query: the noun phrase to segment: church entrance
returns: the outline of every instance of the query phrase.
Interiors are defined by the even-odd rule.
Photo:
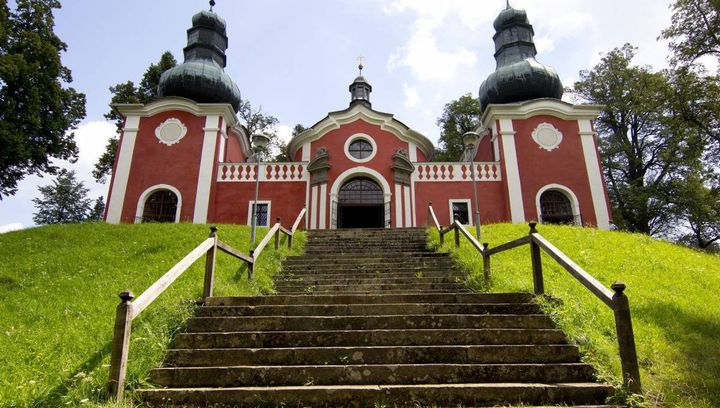
[[[381,187],[374,181],[368,178],[355,178],[344,184],[339,190],[337,206],[337,228],[380,228],[384,227],[385,210],[384,203],[384,195]]]

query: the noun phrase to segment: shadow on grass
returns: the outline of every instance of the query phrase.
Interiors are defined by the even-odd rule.
[[[671,385],[679,394],[692,398],[699,395],[709,401],[712,406],[720,406],[720,380],[717,375],[720,371],[720,355],[716,352],[720,346],[720,317],[712,319],[705,318],[671,303],[659,302],[634,308],[633,313],[635,319],[665,328],[666,341],[672,345],[681,356],[674,361],[683,375],[684,384],[678,381]],[[651,374],[654,370],[651,361],[644,361],[640,355],[641,363]]]
[[[81,373],[88,373],[94,371],[102,361],[111,351],[112,342],[108,341],[102,348],[93,354],[82,364],[65,378],[61,383],[44,395],[37,398],[33,401],[32,406],[41,407],[65,406],[63,399],[74,384],[76,384]]]

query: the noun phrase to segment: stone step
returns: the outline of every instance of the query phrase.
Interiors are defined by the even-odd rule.
[[[421,292],[426,291],[443,290],[458,291],[465,287],[460,283],[434,283],[414,282],[412,283],[394,283],[382,284],[370,283],[351,285],[340,284],[336,285],[322,285],[310,286],[306,285],[276,284],[276,290],[279,292],[306,292],[315,293],[322,292],[329,293],[352,292],[371,292],[398,291],[419,291]]]
[[[443,289],[425,290],[421,292],[414,290],[396,289],[398,290],[384,290],[379,293],[388,294],[416,294],[420,293],[427,294],[442,294],[463,292],[463,289],[453,288],[448,289]],[[338,292],[314,292],[312,288],[303,287],[301,290],[293,291],[283,291],[282,294],[293,295],[304,295],[308,296],[329,294]],[[350,295],[369,295],[378,293],[378,291],[358,291],[350,289],[345,290],[339,293]],[[471,289],[464,289],[465,292],[472,293]]]
[[[152,383],[163,386],[186,387],[212,387],[317,385],[406,384],[446,384],[492,382],[522,382],[537,383],[589,382],[594,380],[594,370],[591,365],[580,363],[554,363],[552,364],[411,364],[351,365],[263,366],[181,367],[166,367],[151,370],[150,375]]]
[[[372,294],[364,295],[330,294],[308,296],[304,295],[276,295],[241,297],[213,297],[206,299],[206,306],[244,306],[263,305],[336,304],[361,304],[416,303],[525,303],[532,302],[533,296],[529,293],[458,293],[428,294],[408,293],[406,294]]]
[[[414,329],[392,330],[385,329],[349,330],[257,331],[239,331],[183,333],[178,334],[175,339],[175,348],[274,348],[301,347],[368,346],[409,346],[432,345],[514,345],[567,344],[563,331],[556,329],[436,329]]]
[[[307,347],[251,349],[245,348],[201,349],[172,349],[167,352],[164,366],[169,367],[191,366],[288,365],[393,364],[423,364],[436,363],[467,364],[568,363],[580,362],[577,346],[564,345],[444,345],[442,346],[383,346],[349,347]]]
[[[319,287],[324,286],[329,286],[368,285],[372,284],[379,285],[418,284],[464,284],[465,280],[463,276],[456,276],[452,277],[448,276],[433,277],[421,276],[403,276],[399,277],[389,276],[378,277],[374,276],[362,276],[365,274],[358,274],[357,276],[349,278],[322,278],[310,276],[302,276],[286,277],[282,279],[274,279],[275,284],[278,291],[285,286],[315,286]]]
[[[601,404],[613,390],[610,386],[594,383],[542,384],[511,383],[469,384],[382,385],[304,386],[205,388],[153,389],[139,391],[143,401],[151,406],[175,406],[198,405],[260,407],[295,406],[332,407],[342,406],[364,408],[375,408],[379,406],[416,406],[418,401],[428,401],[434,406],[460,406],[487,407],[511,404],[521,404],[526,407],[530,404],[590,404]]]
[[[364,304],[342,305],[280,305],[258,306],[206,306],[198,308],[196,312],[196,317],[239,316],[339,316],[408,314],[412,315],[433,314],[533,314],[540,313],[539,305],[529,303],[517,303],[463,304],[441,303],[397,303],[395,304]]]
[[[372,273],[390,273],[395,272],[408,273],[426,273],[424,272],[466,274],[458,267],[454,266],[444,265],[446,263],[450,264],[450,260],[441,262],[429,262],[426,264],[418,263],[402,264],[382,263],[351,265],[316,265],[309,263],[304,265],[284,266],[282,274],[328,274],[332,273],[343,274]]]
[[[382,315],[360,316],[269,316],[227,317],[192,317],[187,322],[187,332],[220,332],[253,330],[264,331],[331,330],[405,329],[425,329],[442,328],[446,329],[473,328],[505,328],[550,329],[555,327],[549,316],[543,314],[521,315],[439,315]]]
[[[360,261],[367,262],[382,262],[386,260],[394,260],[397,262],[404,262],[409,260],[404,258],[427,259],[451,259],[447,253],[440,253],[424,251],[388,252],[378,253],[373,251],[369,251],[364,254],[355,254],[351,257],[343,257],[339,254],[329,250],[327,253],[317,254],[306,254],[287,258],[283,264],[303,263],[308,261],[338,263],[352,263]]]
[[[323,273],[311,271],[283,273],[274,277],[275,282],[288,281],[292,281],[303,282],[329,279],[336,280],[343,280],[359,278],[364,279],[397,279],[404,278],[408,279],[421,278],[450,278],[454,280],[457,276],[464,280],[466,274],[461,271],[430,271],[430,272],[415,270],[406,270],[404,271],[381,272],[371,271],[354,271],[350,273],[346,271],[339,271]]]
[[[328,251],[357,252],[368,252],[372,251],[385,252],[424,252],[428,251],[425,243],[395,244],[396,245],[380,244],[356,244],[350,245],[326,243],[317,243],[317,242],[305,246],[305,253],[323,253]]]

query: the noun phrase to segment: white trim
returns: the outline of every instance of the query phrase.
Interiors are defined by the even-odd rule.
[[[317,229],[317,222],[319,209],[318,208],[318,185],[313,185],[311,192],[311,216],[310,229]]]
[[[228,137],[225,131],[221,131],[220,146],[218,152],[218,163],[221,163],[225,161],[226,151],[227,141]]]
[[[412,218],[410,200],[410,188],[407,186],[403,186],[403,200],[404,206],[405,220],[404,227],[408,227],[412,226]]]
[[[402,195],[401,193],[402,189],[402,184],[395,184],[395,195],[396,199],[395,212],[395,220],[396,228],[401,228],[403,225],[402,208],[403,208],[400,202]]]
[[[268,208],[267,214],[267,218],[266,220],[267,224],[265,225],[256,224],[256,226],[263,227],[269,227],[271,224],[271,200],[257,200],[257,205],[262,205],[267,204]],[[253,200],[248,200],[248,210],[247,225],[251,225],[252,221],[252,206],[255,201]]]
[[[410,206],[411,204],[412,220],[412,227],[416,227],[417,225],[417,213],[416,209],[415,182],[411,180],[411,187],[410,185],[411,193],[411,201]]]
[[[330,193],[331,201],[337,201],[340,187],[352,178],[361,177],[368,177],[379,183],[383,189],[384,197],[384,203],[390,202],[392,194],[390,185],[380,173],[375,170],[363,166],[359,166],[348,169],[338,176],[333,183]]]
[[[141,117],[149,117],[161,113],[169,111],[181,111],[190,113],[200,117],[210,115],[217,116],[221,116],[226,120],[226,124],[230,127],[235,126],[239,122],[231,105],[223,103],[197,103],[189,99],[180,97],[164,97],[145,105],[141,104],[112,104],[111,106],[124,117],[136,116]]]
[[[559,147],[563,139],[563,135],[561,131],[551,124],[545,122],[540,124],[532,131],[531,135],[536,144],[542,149],[547,151],[551,151]],[[549,143],[541,138],[541,131],[551,132],[555,139],[553,142]]]
[[[302,145],[302,154],[301,161],[305,162],[309,162],[311,159],[311,143],[306,143]]]
[[[598,159],[595,141],[590,120],[578,120],[581,141],[593,205],[598,229],[610,230],[609,214],[601,172],[601,168]]]
[[[166,184],[158,184],[148,188],[140,195],[136,209],[134,223],[138,224],[142,222],[142,217],[144,212],[144,208],[147,198],[154,193],[161,190],[168,190],[174,193],[178,199],[178,200],[175,218],[175,223],[179,223],[182,205],[182,196],[179,190],[173,186]]]
[[[416,162],[418,161],[417,156],[417,146],[416,144],[412,142],[408,142],[408,156],[410,161],[412,162]]]
[[[576,224],[580,218],[579,202],[577,197],[571,189],[565,186],[560,184],[553,183],[544,186],[537,192],[535,200],[538,218],[538,222],[543,222],[542,217],[541,207],[540,200],[542,194],[547,191],[552,190],[561,192],[570,202],[573,214],[573,223]]]
[[[311,189],[309,177],[308,177],[306,181],[305,196],[305,204],[306,214],[304,218],[304,226],[305,230],[311,229],[310,228],[310,213],[312,210],[310,206],[310,193]]]
[[[107,223],[115,224],[120,223],[125,197],[137,134],[140,121],[140,116],[128,116],[125,121],[123,132],[121,139],[122,143],[118,147],[118,155],[117,164],[112,179],[112,190],[106,218]]]
[[[155,135],[159,142],[159,143],[164,144],[167,146],[171,146],[178,143],[186,136],[187,132],[187,128],[182,121],[176,118],[169,118],[155,128]],[[163,132],[170,127],[175,127],[179,130],[179,134],[173,135],[173,137],[166,140]]]
[[[326,229],[327,209],[327,182],[320,185],[319,193],[320,195],[319,204],[319,229]]]
[[[534,116],[545,115],[551,116],[566,120],[591,120],[596,118],[603,109],[603,105],[575,105],[559,100],[551,98],[542,98],[524,102],[503,104],[491,104],[487,106],[481,117],[481,122],[485,127],[490,128],[497,119],[527,119]]]
[[[193,218],[193,223],[200,224],[206,224],[209,207],[211,185],[213,181],[212,175],[215,168],[214,161],[218,133],[219,131],[218,124],[220,120],[220,116],[216,115],[208,115],[206,119],[201,157],[197,185]]]
[[[506,119],[500,119],[500,134],[502,139],[503,149],[503,159],[505,166],[507,177],[508,196],[511,214],[511,219],[513,223],[525,223],[525,218],[522,191],[516,150],[514,137],[515,133],[513,129],[512,120]]]
[[[452,198],[448,200],[449,217],[449,221],[448,226],[454,222],[453,211],[453,203],[463,203],[467,204],[467,208],[468,212],[467,217],[468,221],[467,226],[473,226],[473,215],[471,199],[452,199]]]
[[[376,156],[378,148],[376,143],[374,139],[370,136],[366,134],[362,133],[354,134],[347,139],[344,146],[344,152],[347,158],[352,161],[356,163],[365,163],[370,161]],[[363,139],[370,143],[372,150],[371,154],[368,157],[361,159],[355,157],[349,152],[349,148],[351,144],[359,139]]]

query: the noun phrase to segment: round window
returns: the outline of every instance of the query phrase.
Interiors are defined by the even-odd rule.
[[[357,139],[350,144],[348,148],[349,154],[353,157],[357,159],[365,159],[371,156],[373,152],[373,146],[367,140],[361,139]]]

